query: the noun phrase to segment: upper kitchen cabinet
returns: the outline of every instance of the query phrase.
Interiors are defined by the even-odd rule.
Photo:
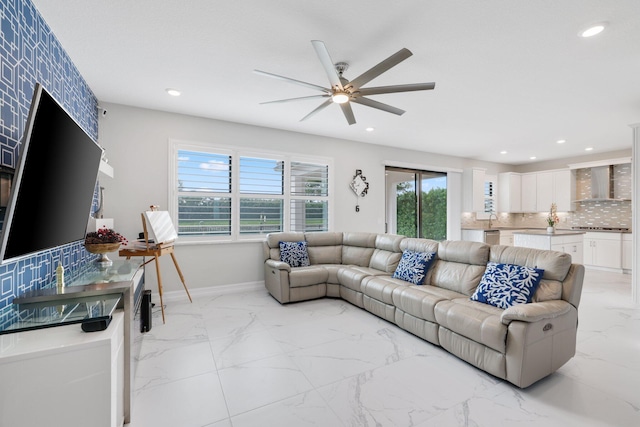
[[[556,203],[558,212],[564,212],[576,210],[574,205],[576,184],[575,175],[575,171],[567,169],[561,170],[545,171],[521,174],[521,190],[520,195],[521,199],[520,210],[509,210],[504,212],[548,212],[552,203]],[[506,204],[506,196],[501,192],[501,198]],[[503,176],[501,183],[507,178]]]
[[[497,176],[487,175],[485,169],[477,168],[473,168],[463,171],[463,212],[474,212],[476,215],[476,219],[489,219],[490,214],[497,214],[497,190]]]
[[[537,181],[535,173],[531,173],[527,174],[522,174],[522,181],[521,194],[522,200],[521,204],[522,212],[537,212]]]
[[[555,202],[554,179],[553,172],[549,171],[547,172],[539,172],[535,174],[536,180],[536,211],[541,212],[548,211],[553,203]]]
[[[484,212],[485,208],[484,199],[486,170],[479,168],[472,168],[463,171],[463,212]]]
[[[573,211],[575,210],[576,191],[576,171],[567,169],[565,170],[561,170],[553,171],[553,178],[554,200],[557,206],[558,211],[562,212]]]
[[[521,174],[512,172],[507,172],[498,174],[498,205],[497,207],[499,212],[514,213],[523,212],[522,207],[522,178]]]

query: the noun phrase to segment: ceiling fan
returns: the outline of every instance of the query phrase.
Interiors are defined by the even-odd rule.
[[[436,83],[420,83],[363,88],[362,86],[411,56],[412,52],[405,48],[400,50],[362,74],[350,81],[343,77],[343,73],[348,68],[348,64],[343,62],[333,63],[324,42],[317,40],[312,40],[311,42],[328,77],[331,87],[327,88],[317,85],[259,70],[253,70],[258,74],[274,78],[323,92],[323,94],[277,100],[260,103],[265,104],[278,103],[317,98],[327,98],[323,103],[301,119],[303,121],[309,118],[333,103],[339,104],[349,125],[355,124],[356,122],[350,103],[356,103],[398,115],[402,115],[405,111],[400,109],[366,97],[369,95],[426,90],[433,90]]]

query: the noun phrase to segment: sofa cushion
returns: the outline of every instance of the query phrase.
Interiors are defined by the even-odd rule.
[[[376,234],[372,233],[352,232],[345,232],[343,235],[342,258],[342,264],[347,265],[369,266],[370,264],[371,257],[375,249]]]
[[[392,294],[393,304],[399,309],[417,318],[436,323],[434,311],[436,304],[442,301],[465,297],[465,295],[445,289],[428,285],[412,285],[404,287],[395,288]]]
[[[320,266],[310,266],[304,267],[293,268],[289,274],[289,284],[291,288],[298,287],[302,287],[327,283],[329,274],[327,270]]]
[[[439,247],[437,255],[437,260],[431,269],[431,273],[425,283],[440,287],[469,296],[472,295],[479,283],[486,268],[489,256],[489,245],[477,242],[459,241],[444,241],[439,243]]]
[[[407,282],[402,280],[396,279],[386,276],[378,276],[376,277],[368,277],[363,279],[361,283],[361,289],[362,293],[374,299],[390,305],[393,304],[392,294],[396,288],[403,288],[409,286]]]
[[[393,278],[400,279],[415,285],[419,285],[423,283],[424,279],[429,268],[435,259],[436,253],[434,252],[418,252],[407,249],[402,252],[402,257],[393,275]]]
[[[279,241],[280,257],[280,261],[288,264],[292,267],[305,267],[310,265],[310,262],[307,250],[307,242],[305,241],[290,242],[284,241]]]
[[[440,301],[436,306],[434,312],[436,321],[440,326],[474,341],[489,347],[501,353],[505,353],[506,349],[506,341],[508,326],[502,323],[501,319],[501,315],[504,310],[488,305],[469,300],[468,298],[459,298],[459,299]]]
[[[338,281],[341,285],[358,292],[361,292],[361,283],[364,278],[371,276],[383,276],[388,274],[385,272],[367,267],[355,266],[345,266],[339,270],[337,275]]]
[[[325,269],[328,273],[328,277],[327,282],[329,284],[339,284],[338,273],[338,271],[341,269],[345,267],[340,264],[322,264],[321,267]]]
[[[519,304],[525,304],[531,302],[533,296],[543,274],[545,270],[511,264],[502,264],[489,262],[480,283],[470,299],[504,309]]]
[[[571,266],[572,259],[570,254],[553,251],[511,246],[492,245],[490,249],[490,256],[489,261],[497,263],[506,263],[538,268],[544,270],[543,279],[561,281],[565,280]]]
[[[308,251],[310,261],[312,265],[319,264],[342,264],[342,239],[343,233],[339,232],[305,232],[305,238],[308,243],[307,251]]]

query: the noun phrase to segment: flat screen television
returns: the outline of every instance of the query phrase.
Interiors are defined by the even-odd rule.
[[[46,250],[84,239],[91,210],[102,152],[102,148],[92,139],[40,84],[36,84],[24,133],[1,234],[0,263],[7,263]]]

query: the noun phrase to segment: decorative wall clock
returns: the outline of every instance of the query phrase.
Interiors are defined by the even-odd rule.
[[[357,169],[355,174],[350,184],[350,187],[353,191],[357,197],[364,197],[367,193],[369,188],[369,184],[366,179],[362,174],[362,170]],[[359,212],[359,205],[356,205],[356,212]]]

